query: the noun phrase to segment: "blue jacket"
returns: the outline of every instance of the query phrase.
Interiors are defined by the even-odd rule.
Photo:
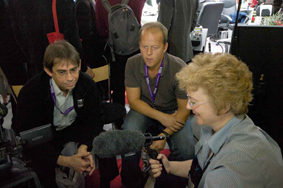
[[[246,18],[247,14],[243,12],[239,12],[239,16],[238,19],[239,23],[243,23]],[[232,19],[233,20],[229,23],[235,23],[236,21],[237,12],[236,12],[232,14],[230,14],[230,16]]]

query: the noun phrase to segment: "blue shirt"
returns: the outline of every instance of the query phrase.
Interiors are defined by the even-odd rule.
[[[224,127],[214,134],[211,127],[205,126],[202,127],[200,139],[195,147],[195,151],[198,155],[199,164],[203,169],[208,161],[208,155],[210,148],[214,155],[211,159],[209,164],[200,181],[199,188],[204,187],[230,188],[237,187],[247,187],[258,188],[263,187],[278,188],[283,186],[283,180],[282,176],[283,172],[283,166],[281,150],[276,142],[266,133],[257,127],[248,116],[238,116],[229,121]]]

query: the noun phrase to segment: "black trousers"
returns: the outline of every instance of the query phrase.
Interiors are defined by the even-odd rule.
[[[93,138],[95,137],[95,132],[97,132],[90,127],[88,128],[82,128],[82,124],[78,121],[75,121],[72,125],[60,131],[55,132],[55,135],[53,141],[25,150],[25,158],[32,161],[29,166],[35,171],[39,178],[41,183],[45,187],[52,188],[57,187],[55,176],[55,170],[57,159],[65,144],[70,141],[78,142],[80,144],[86,144],[88,147],[88,151],[91,151]],[[98,157],[100,176],[102,181],[105,182],[113,180],[119,173],[116,161],[116,158],[100,159]]]
[[[57,187],[56,180],[54,164],[51,164],[48,160],[48,156],[45,152],[49,150],[47,150],[43,153],[42,150],[34,150],[33,153],[35,152],[38,154],[31,157],[32,161],[30,165],[28,165],[37,175],[42,185],[46,188],[52,188]],[[116,158],[112,158],[110,159],[98,159],[99,164],[100,180],[100,185],[104,185],[106,186],[101,186],[101,188],[107,188],[107,183],[114,179],[119,173],[117,166]],[[44,149],[43,147],[40,149]]]

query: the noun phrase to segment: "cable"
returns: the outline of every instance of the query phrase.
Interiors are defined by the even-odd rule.
[[[216,46],[220,46],[222,50],[222,53],[224,53],[224,49],[222,45],[218,42],[217,41]]]
[[[193,136],[198,142],[199,140],[194,134]]]

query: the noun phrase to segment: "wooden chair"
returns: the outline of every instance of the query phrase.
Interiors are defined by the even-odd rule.
[[[111,97],[110,80],[110,65],[108,64],[106,65],[104,65],[104,66],[92,69],[95,75],[94,80],[96,82],[105,81],[103,80],[108,80],[108,96],[110,103],[111,101]]]
[[[16,86],[11,86],[14,93],[17,98],[19,94],[19,93],[23,86],[24,85],[14,85]]]

